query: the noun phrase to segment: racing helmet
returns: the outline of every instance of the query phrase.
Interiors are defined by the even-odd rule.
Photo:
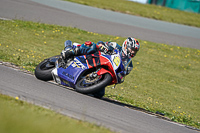
[[[122,52],[127,56],[130,58],[134,57],[136,55],[137,51],[139,51],[140,46],[139,41],[134,38],[130,37],[129,37],[123,42],[122,47]],[[130,51],[134,51],[134,53],[132,52]]]

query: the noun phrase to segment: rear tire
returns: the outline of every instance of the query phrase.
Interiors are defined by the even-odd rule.
[[[59,55],[51,57],[47,59],[46,59],[39,64],[38,65],[35,70],[35,74],[36,78],[41,80],[46,81],[53,80],[52,74],[51,73],[54,68],[55,68],[55,61],[61,56]]]
[[[93,94],[98,93],[102,89],[104,88],[111,83],[112,79],[112,76],[108,73],[104,73],[106,74],[103,74],[100,81],[96,84],[94,84],[90,86],[84,86],[83,82],[84,80],[84,78],[83,78],[78,81],[77,82],[75,86],[76,91],[77,91],[84,94]]]

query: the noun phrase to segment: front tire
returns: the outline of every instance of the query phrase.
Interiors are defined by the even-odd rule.
[[[91,94],[101,91],[101,89],[105,88],[106,86],[110,84],[112,80],[112,76],[108,73],[104,73],[106,74],[101,75],[101,77],[97,83],[94,83],[90,85],[86,86],[85,87],[84,81],[85,83],[85,78],[83,78],[78,81],[77,82],[75,86],[76,91],[77,91],[84,94]]]
[[[102,88],[100,91],[93,93],[93,96],[96,98],[101,99],[105,94],[105,88]]]

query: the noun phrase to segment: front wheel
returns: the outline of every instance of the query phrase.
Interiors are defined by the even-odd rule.
[[[109,73],[105,73],[105,74],[98,76],[97,77],[92,79],[90,78],[90,74],[89,74],[86,76],[80,79],[75,86],[76,91],[80,92],[81,93],[87,94],[91,94],[99,91],[104,88],[111,83],[112,79],[112,77]]]
[[[58,56],[49,57],[51,58],[46,59],[39,64],[38,65],[35,70],[35,74],[36,78],[44,81],[48,81],[53,79],[51,72],[55,67],[55,66],[56,59],[57,61],[60,57],[60,55],[56,55]]]

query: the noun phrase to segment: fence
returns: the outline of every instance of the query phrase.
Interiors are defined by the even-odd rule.
[[[182,10],[190,12],[200,13],[200,0],[148,0],[148,3],[153,4],[164,6],[171,8]]]

